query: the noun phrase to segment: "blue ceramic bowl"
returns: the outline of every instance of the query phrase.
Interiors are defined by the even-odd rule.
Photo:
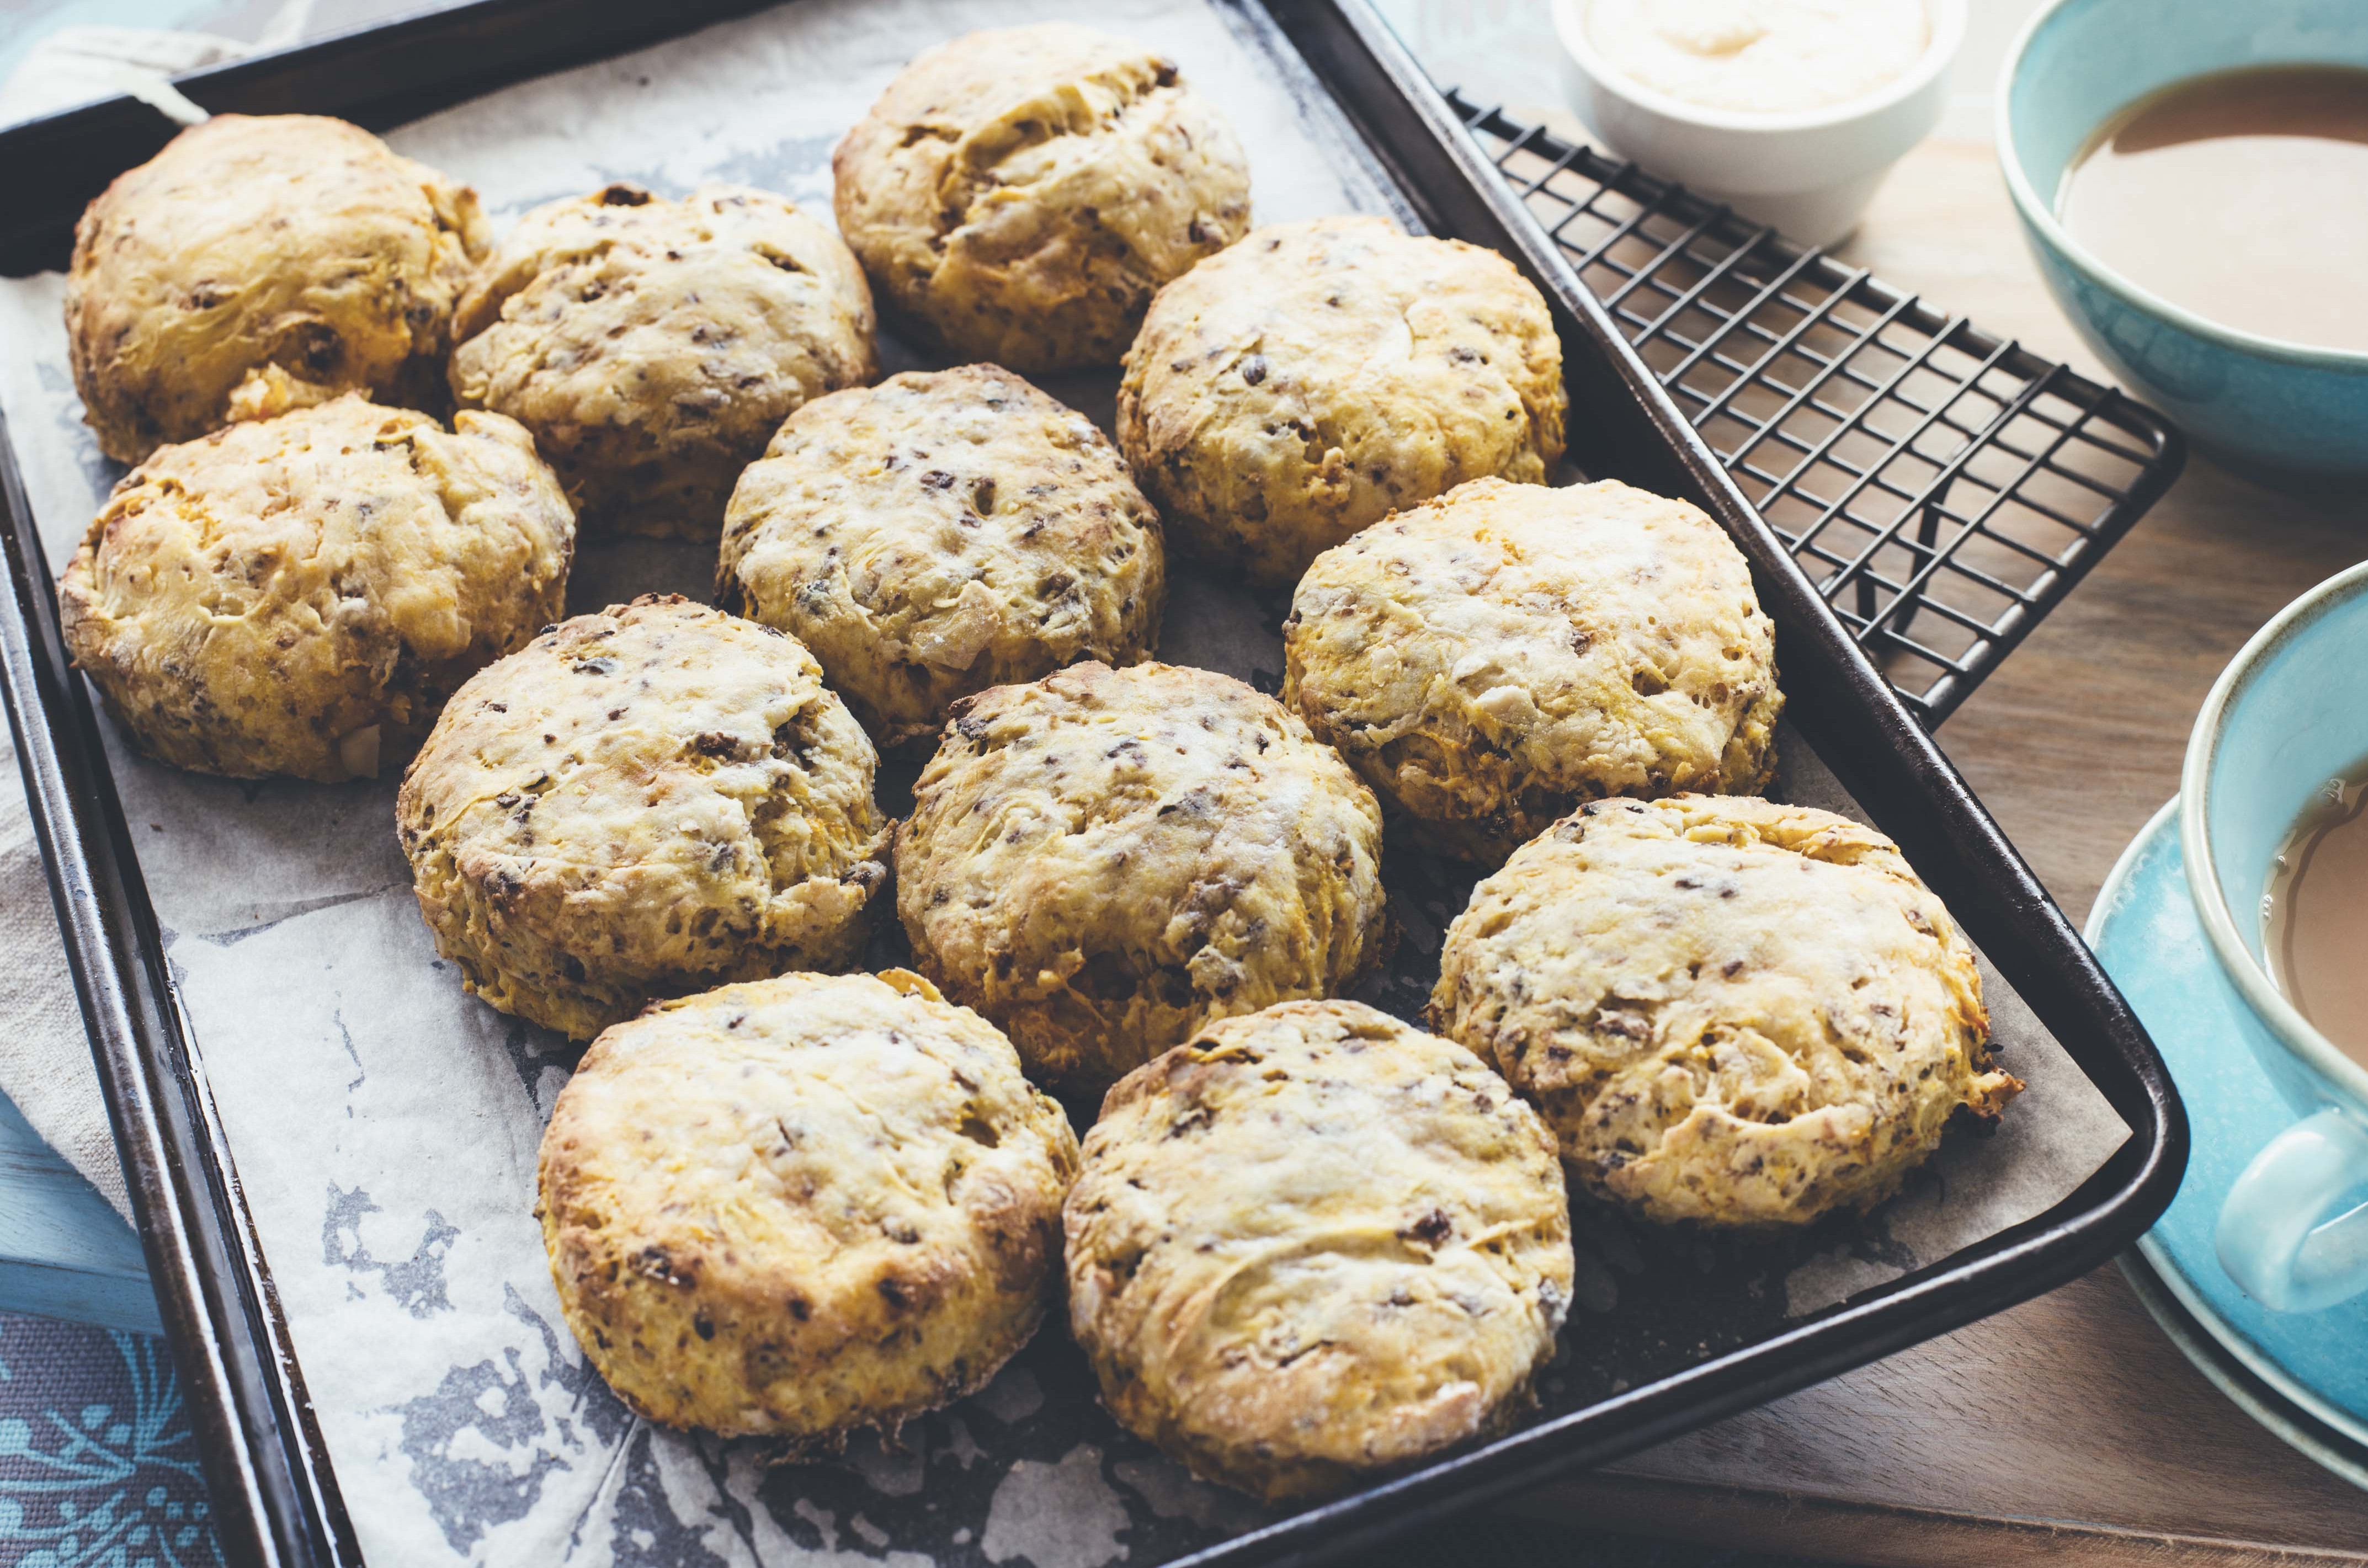
[[[2055,199],[2065,170],[2113,113],[2158,88],[2196,74],[2254,64],[2327,63],[2368,67],[2368,5],[2357,0],[2057,0],[2035,17],[2009,52],[1998,91],[1998,151],[2008,186],[2047,286],[2096,354],[2128,388],[2169,415],[2200,447],[2236,466],[2297,473],[2368,474],[2368,353],[2311,347],[2217,325],[2119,277],[2069,235],[2055,216]],[[2197,244],[2210,244],[2214,226],[2244,222],[2242,213],[2188,214]]]

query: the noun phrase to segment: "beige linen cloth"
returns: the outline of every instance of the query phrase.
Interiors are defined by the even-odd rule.
[[[129,1216],[127,1195],[88,1048],[85,1027],[67,971],[42,857],[30,820],[12,737],[0,732],[0,1087],[43,1139],[97,1187],[117,1210]]]

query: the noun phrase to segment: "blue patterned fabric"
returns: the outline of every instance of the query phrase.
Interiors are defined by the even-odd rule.
[[[29,1317],[0,1316],[0,1568],[219,1568],[222,1563],[191,1433],[172,1363],[161,1339]]]

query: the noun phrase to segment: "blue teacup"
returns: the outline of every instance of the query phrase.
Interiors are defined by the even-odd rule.
[[[2182,850],[2191,896],[2214,957],[2237,993],[2244,1038],[2299,1119],[2254,1158],[2225,1199],[2214,1239],[2223,1267],[2248,1295],[2276,1312],[2315,1312],[2368,1290],[2368,1208],[2359,1202],[2368,1180],[2368,1069],[2328,1041],[2276,988],[2264,963],[2262,903],[2276,858],[2316,794],[2330,779],[2351,773],[2368,750],[2368,562],[2329,578],[2286,608],[2248,642],[2224,671],[2203,706],[2186,753],[2180,811]]]
[[[2112,114],[2158,88],[2197,74],[2251,64],[2304,63],[2368,66],[2368,6],[2358,0],[2057,0],[2041,10],[2010,51],[1998,91],[1998,154],[2009,191],[2046,285],[2095,353],[2127,387],[2169,415],[2200,447],[2241,467],[2305,474],[2368,474],[2368,354],[2292,344],[2215,324],[2121,277],[2071,235],[2055,217],[2055,197],[2066,168]],[[2248,222],[2242,212],[2192,213],[2192,244],[2212,244],[2216,227]],[[2329,201],[2358,198],[2330,190]]]

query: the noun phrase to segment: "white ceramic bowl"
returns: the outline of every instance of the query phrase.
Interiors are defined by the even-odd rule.
[[[1821,109],[1781,115],[1725,111],[1675,98],[1628,77],[1594,48],[1586,28],[1588,0],[1552,0],[1555,27],[1563,47],[1566,91],[1575,110],[1611,151],[1805,244],[1833,244],[1851,232],[1889,167],[1933,130],[1946,105],[1949,69],[1966,31],[1966,0],[1926,0],[1931,40],[1914,69],[1867,97]]]

